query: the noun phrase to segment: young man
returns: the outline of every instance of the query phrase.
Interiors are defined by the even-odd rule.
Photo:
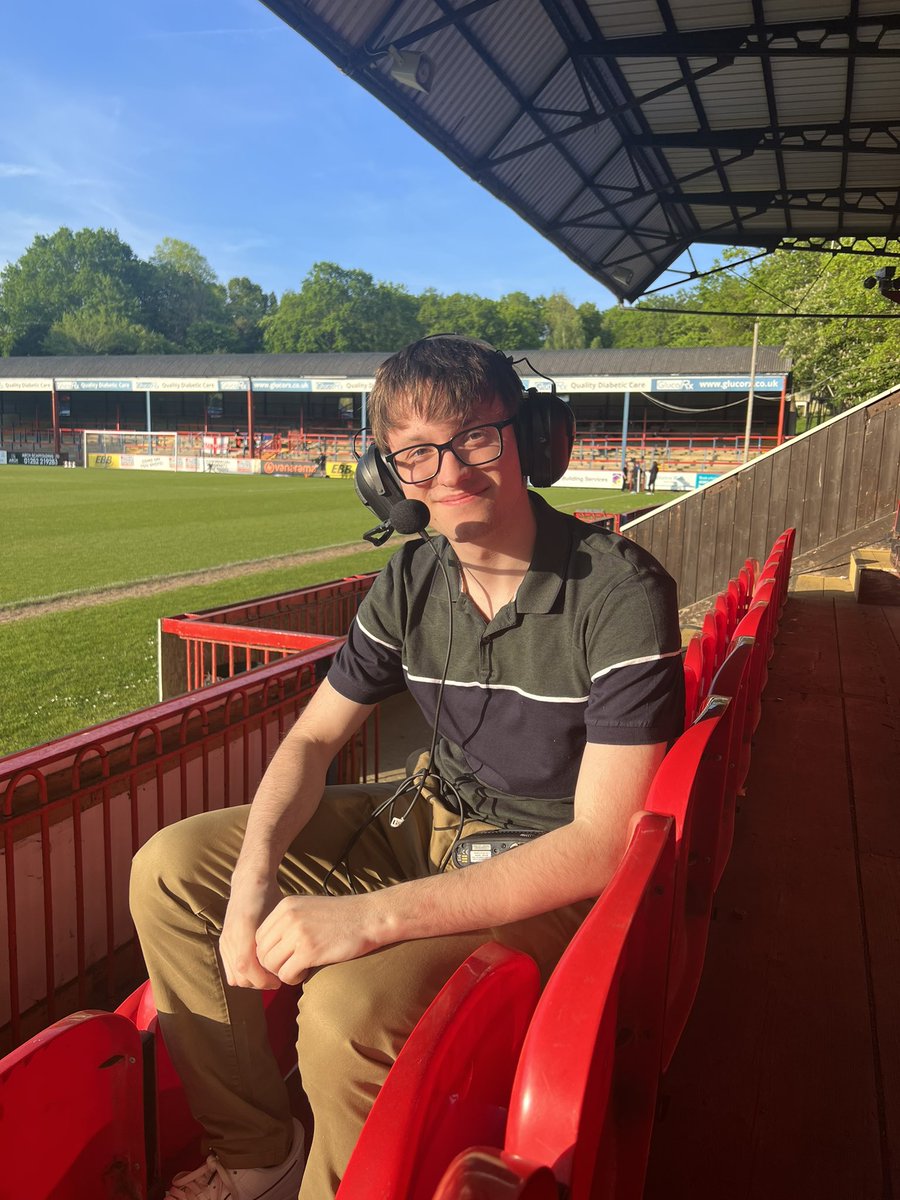
[[[667,744],[682,728],[682,669],[674,583],[637,545],[563,516],[525,488],[517,440],[522,390],[507,359],[485,343],[449,336],[419,341],[381,365],[369,403],[374,437],[407,498],[425,502],[452,585],[450,604],[431,545],[406,543],[384,569],[364,602],[330,674],[275,754],[251,806],[199,815],[155,835],[134,861],[132,903],[166,1040],[213,1152],[205,1165],[174,1183],[168,1195],[176,1200],[218,1200],[232,1189],[244,1199],[289,1200],[326,1200],[334,1194],[368,1109],[412,1026],[456,967],[484,940],[495,939],[533,954],[545,978],[616,866]],[[375,786],[325,789],[325,772],[338,750],[382,699],[408,688],[432,722],[442,681],[450,620],[453,638],[430,788],[409,809],[406,796],[372,820],[390,790]],[[302,1081],[314,1112],[315,1132],[301,1183],[302,1144],[267,1044],[259,990],[300,982],[298,1057]],[[510,852],[462,869],[449,869],[456,837],[498,827],[542,832]],[[332,891],[323,895],[323,884],[333,865]]]

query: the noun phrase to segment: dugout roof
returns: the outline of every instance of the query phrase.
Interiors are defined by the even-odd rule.
[[[634,300],[694,242],[772,248],[787,244],[814,249],[837,237],[868,239],[871,253],[900,235],[900,15],[896,0],[577,0],[264,0],[268,7],[621,299]],[[391,49],[426,54],[433,75],[428,92],[413,90],[391,76]]]

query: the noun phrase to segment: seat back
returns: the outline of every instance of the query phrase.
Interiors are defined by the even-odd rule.
[[[703,673],[700,694],[698,698],[698,708],[708,694],[712,679],[718,664],[719,648],[719,631],[713,613],[707,612],[704,617],[701,632],[701,646],[703,662]]]
[[[24,1200],[85,1200],[89,1197],[146,1195],[142,1051],[140,1034],[127,1019],[112,1013],[83,1011],[60,1020],[0,1060],[0,1106],[4,1144],[10,1152],[3,1155],[1,1195]]]
[[[754,649],[754,639],[743,637],[733,643],[725,660],[713,679],[711,695],[728,698],[730,702],[729,729],[727,744],[723,747],[725,768],[721,818],[717,846],[714,877],[714,890],[718,887],[730,854],[734,836],[737,795],[744,781],[740,774],[745,742],[749,747],[749,734],[747,727],[751,669]]]
[[[567,948],[543,992],[526,1037],[513,1088],[505,1149],[531,1163],[549,1167],[573,1200],[604,1194],[637,1199],[642,1193],[658,1086],[674,873],[674,822],[671,818],[643,812],[617,871]]]
[[[728,583],[724,597],[726,604],[728,620],[727,638],[729,642],[732,636],[738,620],[742,614],[741,603],[741,594],[738,582],[732,578]]]
[[[685,689],[685,729],[691,724],[698,710],[703,677],[703,667],[702,640],[700,635],[695,635],[689,641],[683,661],[683,665]]]
[[[715,882],[715,867],[720,835],[732,712],[729,698],[711,695],[690,729],[686,730],[667,754],[654,779],[646,804],[648,811],[674,817],[676,832],[676,865],[662,1060],[663,1071],[667,1069],[688,1019],[696,995],[704,962]]]
[[[429,1200],[451,1160],[462,1150],[477,1144],[502,1146],[511,1087],[522,1042],[539,993],[539,973],[533,960],[527,955],[491,942],[479,948],[459,967],[417,1023],[391,1069],[367,1119],[339,1187],[339,1200]]]

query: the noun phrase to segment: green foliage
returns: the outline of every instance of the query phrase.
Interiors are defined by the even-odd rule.
[[[275,353],[382,350],[394,350],[419,336],[416,299],[400,286],[376,281],[366,271],[345,269],[333,263],[320,262],[313,265],[299,291],[285,293],[276,311],[262,320],[265,350]]]
[[[833,412],[841,411],[895,384],[900,326],[893,320],[831,320],[770,316],[764,313],[833,313],[895,315],[900,311],[875,290],[865,291],[862,281],[891,260],[851,254],[830,254],[781,250],[743,267],[735,266],[698,281],[696,285],[635,305],[633,309],[614,308],[602,314],[605,333],[615,347],[670,346],[728,346],[752,344],[754,314],[760,314],[760,343],[781,347],[793,360],[794,390],[810,393]],[[720,265],[726,266],[749,253],[736,248],[726,252]],[[646,311],[650,306],[677,310],[671,315]],[[709,310],[701,315],[678,314],[678,309]],[[886,244],[887,251],[900,251],[900,242]],[[717,312],[739,314],[720,317]]]
[[[0,349],[4,355],[47,353],[44,342],[51,328],[68,312],[91,306],[105,307],[127,321],[138,322],[142,311],[144,267],[127,244],[113,231],[84,229],[74,233],[68,227],[62,227],[49,237],[39,235],[16,263],[7,264],[0,272]]]
[[[63,355],[169,353],[173,347],[162,335],[151,331],[104,304],[66,311],[51,327],[43,341],[43,347],[46,354]]]

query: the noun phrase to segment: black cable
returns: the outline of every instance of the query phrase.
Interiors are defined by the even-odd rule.
[[[347,884],[352,894],[357,894],[349,864],[349,854],[367,828],[386,810],[391,810],[390,826],[397,829],[408,818],[432,774],[445,686],[449,671],[453,640],[453,603],[451,582],[446,567],[430,536],[423,528],[421,535],[430,548],[443,575],[446,587],[448,611],[448,637],[445,661],[437,697],[431,739],[426,766],[403,780],[389,797],[379,804],[353,834],[324,878],[322,885],[323,895],[332,895],[329,885],[338,868],[342,866],[346,873]],[[438,775],[442,798],[444,789],[451,793],[461,816],[453,843],[439,866],[439,870],[443,871],[461,835],[465,817],[463,801],[455,786]],[[402,815],[398,817],[393,814],[393,805],[406,793],[414,790],[414,794]]]
[[[894,314],[804,313],[790,312],[751,312],[676,308],[674,309],[642,305],[637,305],[621,311],[628,312],[643,312],[664,313],[670,315],[686,315],[744,317],[751,319],[776,318],[781,319],[816,319],[820,320],[837,319],[845,320],[856,319],[887,320],[900,319],[900,313]]]

